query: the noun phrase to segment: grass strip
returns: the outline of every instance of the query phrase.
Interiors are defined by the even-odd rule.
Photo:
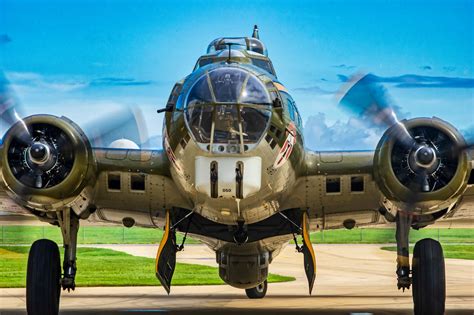
[[[85,287],[90,286],[160,286],[159,282],[155,276],[155,260],[151,258],[139,257],[118,251],[98,248],[82,248],[78,249],[76,285]],[[27,262],[29,247],[25,246],[0,246],[0,288],[25,287]],[[172,285],[210,285],[225,284],[218,275],[218,268],[201,265],[181,263],[177,263]],[[268,278],[269,282],[275,282],[294,281],[293,277],[270,274]],[[61,258],[63,253],[61,249]]]
[[[474,260],[474,245],[456,245],[442,244],[445,259],[446,258],[459,259],[463,259]],[[388,247],[383,247],[380,249],[391,251],[395,251],[398,249],[394,246],[390,246]],[[410,252],[412,252],[414,247],[415,246],[410,246]]]

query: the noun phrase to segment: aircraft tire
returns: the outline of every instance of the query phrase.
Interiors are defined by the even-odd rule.
[[[416,242],[413,254],[412,270],[414,313],[416,315],[442,315],[445,311],[446,288],[445,277],[445,266],[443,252],[442,248],[439,242],[432,239],[424,239]]]
[[[26,289],[27,315],[57,315],[59,311],[59,305],[61,290],[60,281],[61,277],[60,256],[58,247],[56,243],[50,240],[42,239],[34,242],[31,247],[29,253],[27,271]]]
[[[260,299],[264,297],[265,297],[267,291],[268,285],[267,280],[264,281],[264,282],[256,287],[248,289],[245,290],[248,298],[253,299]]]

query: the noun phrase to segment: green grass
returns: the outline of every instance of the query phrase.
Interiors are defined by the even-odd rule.
[[[162,237],[163,231],[159,229],[144,228],[138,227],[126,228],[118,226],[81,226],[78,235],[78,244],[158,244]],[[55,226],[0,226],[0,244],[32,244],[35,240],[45,238],[50,239],[58,243],[62,243],[62,236],[59,228]],[[200,242],[187,236],[186,243],[189,244],[198,243]],[[177,233],[177,242],[180,243],[182,239],[182,233]]]
[[[311,234],[311,241],[314,243],[319,243],[334,244],[338,243],[355,244],[380,244],[395,243],[395,228],[357,228],[352,230],[328,230],[321,232],[316,232]],[[444,228],[436,229],[432,229],[410,230],[410,242],[414,243],[419,240],[425,238],[431,238],[438,240],[442,243],[474,243],[474,229],[465,228],[459,229],[450,229]]]
[[[445,245],[442,245],[445,258],[462,259],[474,260],[474,245],[449,245],[443,244]],[[394,251],[398,250],[395,246],[391,246],[389,247],[382,247],[383,250]],[[412,252],[414,246],[410,246],[410,252]]]
[[[159,282],[155,276],[155,259],[134,256],[121,252],[108,249],[88,248],[78,248],[77,273],[76,280],[77,286],[160,286]],[[25,246],[1,246],[0,251],[0,288],[25,287],[26,270],[29,247]],[[225,283],[218,277],[218,269],[214,267],[191,264],[177,263],[172,285],[208,285]],[[268,278],[269,282],[277,282],[292,281],[296,278],[271,274]]]
[[[78,240],[79,244],[156,244],[160,242],[163,230],[137,227],[129,228],[114,226],[84,226],[79,229]],[[395,228],[356,228],[352,230],[328,230],[321,232],[316,232],[311,234],[311,239],[313,243],[319,243],[334,244],[338,243],[365,244],[378,244],[395,243]],[[0,226],[0,244],[30,244],[38,239],[47,238],[55,241],[61,244],[62,240],[59,228],[54,226]],[[410,241],[413,243],[422,238],[432,238],[438,240],[442,243],[474,243],[474,229],[465,228],[461,229],[434,228],[432,229],[410,230]],[[190,244],[199,242],[188,237],[186,243]],[[178,232],[177,237],[178,244],[182,239],[182,234]]]

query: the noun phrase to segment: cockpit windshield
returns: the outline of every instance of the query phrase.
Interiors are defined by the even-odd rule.
[[[251,73],[235,67],[225,67],[206,72],[191,88],[186,99],[186,117],[187,123],[196,141],[201,144],[209,144],[208,148],[212,150],[214,144],[220,144],[218,152],[226,152],[235,153],[244,151],[259,141],[267,127],[271,114],[271,103],[269,94],[263,83]],[[228,145],[233,148],[230,152],[224,145]]]
[[[187,107],[202,103],[234,103],[262,105],[271,105],[270,97],[263,83],[256,77],[248,72],[238,68],[228,67],[216,69],[205,73],[202,77],[198,79],[189,92],[186,103]]]

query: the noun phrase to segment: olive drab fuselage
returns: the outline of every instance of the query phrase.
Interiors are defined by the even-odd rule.
[[[276,213],[294,185],[298,172],[304,172],[303,167],[304,151],[301,124],[301,120],[291,97],[275,76],[262,69],[245,63],[236,62],[225,61],[217,62],[197,69],[193,73],[177,84],[173,91],[180,90],[179,95],[170,95],[170,102],[176,101],[168,106],[173,106],[174,111],[166,113],[163,131],[164,142],[163,147],[167,152],[171,162],[171,174],[179,189],[184,195],[190,196],[194,203],[194,210],[211,220],[227,224],[233,224],[239,218],[239,212],[245,221],[251,223],[259,221]],[[256,140],[250,145],[245,144],[243,152],[234,153],[222,148],[219,144],[213,144],[212,149],[208,143],[204,145],[198,143],[189,128],[189,123],[186,119],[186,98],[193,86],[199,79],[216,70],[231,71],[237,70],[242,73],[248,73],[259,80],[273,98],[272,103],[265,105],[270,118],[262,126],[257,126],[261,132]],[[258,169],[262,174],[249,173],[243,170],[243,182],[258,176],[261,180],[259,189],[244,198],[239,198],[234,194],[222,195],[223,191],[219,191],[215,197],[209,195],[196,189],[196,174],[200,172],[195,167],[201,165],[195,161],[200,157],[206,160],[221,159],[223,165],[226,160],[238,161],[255,158],[259,158],[261,163]],[[224,171],[232,173],[231,177],[235,174],[235,170],[231,167]],[[227,107],[236,107],[240,105],[233,103],[228,103]],[[289,110],[293,110],[293,120],[290,115]],[[237,140],[237,152],[241,149]],[[220,105],[213,104],[208,106],[218,107]],[[207,177],[211,176],[208,170]]]

